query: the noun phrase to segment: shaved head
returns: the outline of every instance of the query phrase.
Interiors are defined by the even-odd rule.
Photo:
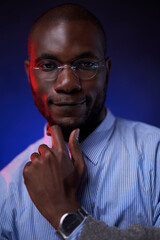
[[[95,15],[94,15],[89,11],[81,6],[77,4],[62,4],[64,5],[59,5],[49,10],[40,16],[34,23],[30,31],[28,41],[28,53],[30,58],[30,49],[32,42],[32,35],[36,28],[40,25],[45,23],[46,24],[61,22],[74,21],[88,21],[92,23],[93,25],[97,27],[104,51],[104,55],[106,51],[106,38],[104,30],[102,25]],[[77,27],[78,29],[78,24]]]

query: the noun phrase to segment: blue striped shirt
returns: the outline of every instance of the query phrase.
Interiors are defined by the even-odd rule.
[[[82,180],[82,184],[78,194],[78,198],[82,206],[97,220],[102,220],[111,226],[116,226],[120,228],[125,228],[134,223],[139,222],[143,225],[160,227],[160,129],[142,123],[129,121],[122,119],[115,118],[108,109],[107,116],[94,132],[87,137],[81,144],[82,151],[87,167],[86,174]],[[24,185],[22,173],[24,166],[33,152],[38,151],[38,146],[43,143],[51,147],[51,138],[45,134],[44,138],[29,147],[19,155],[7,166],[0,172],[0,240],[6,239],[19,240],[39,240],[43,239],[48,240],[54,239],[56,240],[60,239],[55,230],[39,212],[32,202]],[[80,233],[84,223],[84,221],[72,234],[68,239],[78,239]]]

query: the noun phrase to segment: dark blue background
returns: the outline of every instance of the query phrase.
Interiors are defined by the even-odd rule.
[[[129,119],[141,121],[160,127],[160,50],[160,7],[157,1],[116,1],[80,0],[71,2],[76,3],[80,3],[85,7],[92,11],[103,23],[107,35],[108,43],[108,54],[112,59],[112,68],[106,103],[115,115]],[[5,1],[0,3],[0,47],[1,51],[0,64],[0,129],[1,136],[0,141],[0,169],[10,161],[30,144],[39,138],[43,136],[43,129],[45,121],[34,105],[26,75],[24,69],[24,61],[27,57],[27,36],[30,28],[34,20],[42,13],[55,5],[68,1],[52,1],[48,0],[42,1],[31,1]]]

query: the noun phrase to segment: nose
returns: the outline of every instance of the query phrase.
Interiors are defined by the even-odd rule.
[[[81,84],[79,78],[75,75],[70,67],[65,67],[67,68],[63,68],[61,72],[59,74],[56,81],[54,88],[56,92],[61,93],[65,93],[69,94],[74,93],[81,91]]]

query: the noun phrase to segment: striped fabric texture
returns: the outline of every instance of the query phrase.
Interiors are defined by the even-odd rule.
[[[153,226],[160,227],[160,129],[143,123],[135,122],[117,118],[116,119],[109,110],[104,120],[91,135],[80,144],[85,162],[86,162],[87,170],[82,180],[78,194],[78,198],[82,206],[97,220],[101,220],[105,222],[110,226],[116,226],[120,228],[125,228],[134,223],[138,222],[145,226]],[[38,146],[43,143],[51,147],[51,138],[45,134],[44,138],[31,145],[0,172],[0,240],[8,239],[13,240],[43,240],[60,239],[55,230],[39,212],[32,202],[25,187],[22,174],[24,166],[30,159],[30,156],[33,152],[38,151]],[[84,221],[72,234],[68,239],[78,239],[84,223]]]

